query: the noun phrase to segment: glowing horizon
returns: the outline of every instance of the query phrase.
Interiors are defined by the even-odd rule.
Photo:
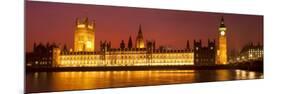
[[[250,42],[259,43],[263,44],[263,16],[244,15],[232,14],[223,14],[202,12],[180,11],[156,9],[134,8],[118,7],[106,6],[90,5],[74,4],[37,2],[31,1],[27,1],[26,12],[26,50],[28,52],[32,51],[33,43],[44,43],[51,42],[66,44],[68,48],[73,48],[75,25],[75,18],[89,17],[89,20],[96,20],[96,31],[95,50],[99,51],[99,44],[100,40],[105,41],[103,40],[111,41],[112,45],[112,48],[119,48],[119,45],[122,39],[127,45],[129,37],[131,36],[133,41],[133,46],[137,42],[135,42],[138,31],[139,24],[141,23],[144,40],[156,40],[157,49],[161,45],[169,46],[176,49],[185,48],[186,46],[186,41],[189,40],[191,49],[193,46],[193,40],[197,40],[201,39],[204,45],[206,45],[208,40],[209,39],[218,41],[218,30],[220,22],[220,17],[224,16],[226,25],[228,29],[227,35],[228,39],[229,50],[235,49],[239,50],[246,44]]]

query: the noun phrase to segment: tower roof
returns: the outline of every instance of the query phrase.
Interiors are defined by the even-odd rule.
[[[132,46],[133,46],[131,37],[130,35],[128,42],[128,48],[132,48]]]
[[[142,28],[140,23],[139,28],[138,34],[141,34],[142,36]]]
[[[190,49],[189,40],[187,40],[186,47],[186,49]]]
[[[88,24],[88,17],[86,17],[84,21],[84,23]]]
[[[139,29],[138,33],[137,38],[143,38],[142,32],[142,28],[140,23],[139,28]]]
[[[221,20],[220,27],[226,27],[224,23],[224,17],[222,15]]]

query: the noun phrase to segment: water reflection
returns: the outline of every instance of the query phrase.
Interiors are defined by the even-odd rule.
[[[251,71],[241,70],[235,70],[236,75],[236,79],[250,79],[263,78],[263,75],[260,73],[255,72]]]
[[[89,89],[105,88],[116,87],[138,86],[149,85],[158,85],[162,84],[183,83],[203,82],[210,81],[222,81],[227,80],[250,79],[255,79],[263,77],[262,73],[253,72],[249,71],[241,70],[187,70],[159,70],[155,71],[151,70],[146,71],[100,71],[78,72],[43,72],[27,73],[26,80],[26,88],[27,92],[32,92],[55,91],[66,90]]]

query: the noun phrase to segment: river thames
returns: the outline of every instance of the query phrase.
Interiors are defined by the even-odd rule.
[[[74,90],[97,89],[107,88],[139,86],[158,85],[174,84],[181,83],[194,83],[201,82],[222,81],[235,80],[258,79],[263,79],[263,73],[256,72],[243,70],[141,70],[139,71],[98,71],[64,72],[29,72],[26,74],[25,81],[26,92],[50,92],[55,91]]]

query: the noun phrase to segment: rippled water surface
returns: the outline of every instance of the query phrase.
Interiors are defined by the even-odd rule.
[[[80,72],[37,72],[27,73],[26,78],[26,92],[37,92],[52,91],[71,90],[92,89],[105,88],[118,87],[139,86],[154,85],[158,85],[178,83],[191,83],[198,82],[221,81],[231,80],[252,79],[258,79],[263,78],[263,74],[261,73],[249,71],[241,70],[158,70],[160,71],[152,70],[147,70],[143,71],[94,71],[84,72],[86,71]]]

